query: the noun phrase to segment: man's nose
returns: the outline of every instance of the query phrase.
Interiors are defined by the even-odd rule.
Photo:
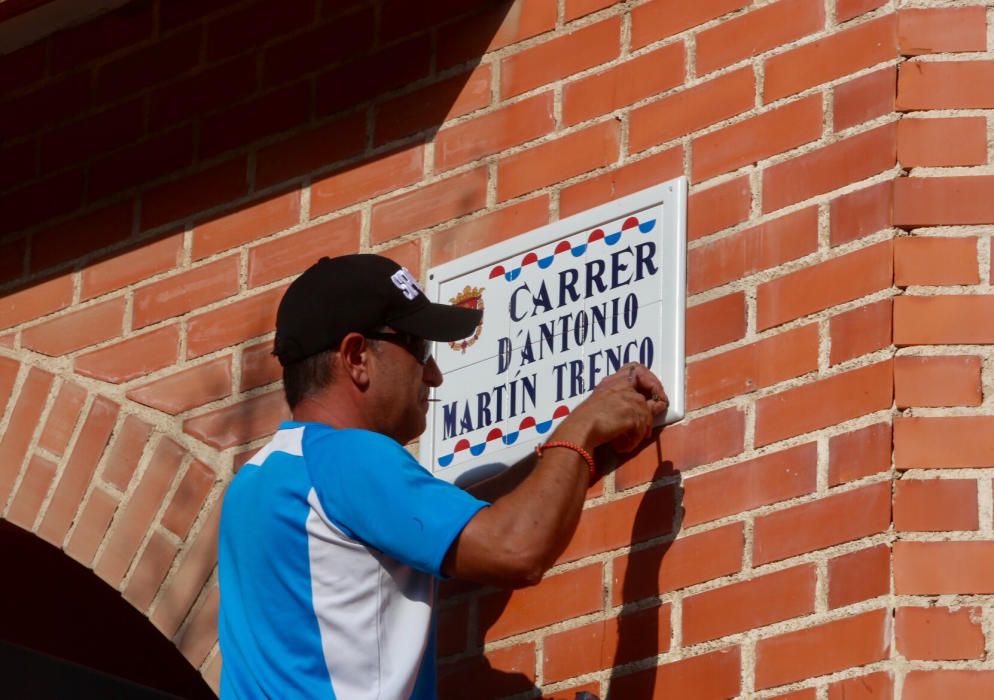
[[[433,356],[430,356],[424,366],[423,379],[424,383],[431,387],[437,387],[441,385],[443,381],[443,376]]]

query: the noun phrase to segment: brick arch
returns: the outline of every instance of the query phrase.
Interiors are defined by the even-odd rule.
[[[53,368],[45,361],[35,364],[0,355],[0,401],[5,408],[0,439],[0,516],[52,544],[91,570],[147,618],[217,690],[220,670],[216,622],[219,597],[215,569],[220,498],[231,470],[209,449],[197,449],[195,442],[159,413],[104,389],[100,383]]]

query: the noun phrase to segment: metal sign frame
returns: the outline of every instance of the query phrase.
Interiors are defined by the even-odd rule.
[[[533,230],[428,270],[426,295],[433,301],[452,303],[452,292],[466,280],[522,281],[529,275],[534,285],[548,268],[552,275],[557,264],[586,254],[600,243],[602,253],[628,235],[627,241],[654,240],[659,280],[651,279],[652,286],[642,286],[628,294],[636,297],[635,306],[642,302],[642,323],[651,323],[659,346],[650,367],[660,376],[670,400],[669,411],[656,424],[671,423],[683,418],[685,408],[686,207],[687,179],[682,176]],[[463,444],[451,453],[442,454],[431,439],[444,421],[452,422],[451,412],[442,416],[445,401],[438,396],[452,397],[453,385],[445,383],[433,391],[425,431],[420,440],[420,462],[438,477],[463,484],[489,476],[526,456],[566,414],[592,389],[588,385],[582,394],[555,408],[555,415],[522,420],[520,432],[508,417],[506,430],[494,430],[478,444]],[[461,371],[468,371],[474,363],[491,362],[503,363],[495,351],[469,348],[471,360],[465,360],[466,345],[435,343],[435,357],[448,383],[453,377],[458,392]],[[513,299],[507,308],[485,308],[482,327],[490,323],[511,324],[510,316],[517,316],[516,301],[529,300],[527,295]],[[601,377],[591,367],[589,385]],[[562,385],[564,370],[557,366],[557,378]],[[483,292],[466,284],[466,293]],[[585,347],[583,342],[571,351],[576,354]],[[620,319],[621,309],[615,305],[615,320]],[[561,339],[566,348],[568,330]],[[660,298],[645,300],[647,293]],[[513,397],[508,403],[513,408]]]

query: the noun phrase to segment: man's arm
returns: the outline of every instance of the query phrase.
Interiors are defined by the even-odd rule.
[[[484,497],[513,483],[510,491],[494,500],[491,506],[480,511],[470,520],[450,549],[443,563],[442,572],[447,576],[512,587],[536,584],[565,548],[577,525],[588,486],[588,465],[575,450],[555,446],[544,451],[541,459],[526,460],[512,468],[512,474],[491,484],[484,480],[479,486]],[[572,442],[591,453],[600,445],[610,443],[623,454],[636,448],[651,431],[654,417],[666,411],[668,403],[660,381],[642,365],[631,365],[602,381],[595,391],[567,417],[550,437],[550,441]]]

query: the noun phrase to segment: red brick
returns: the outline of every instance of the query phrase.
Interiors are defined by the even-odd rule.
[[[748,177],[742,177],[702,190],[695,191],[688,199],[688,213],[687,236],[689,241],[723,230],[748,219],[752,200],[752,192]]]
[[[127,585],[122,593],[123,597],[139,611],[147,611],[174,559],[178,549],[168,538],[158,532],[153,532],[143,552]]]
[[[783,694],[772,696],[776,700],[817,700],[815,688],[807,688]]]
[[[273,355],[273,341],[267,341],[247,347],[243,351],[241,365],[242,369],[239,387],[241,391],[245,391],[275,382],[282,377],[282,369],[278,361]]]
[[[693,3],[686,3],[679,0],[653,0],[633,9],[631,13],[631,35],[632,48],[638,48],[689,29],[744,7],[750,3],[746,0],[709,0]]]
[[[120,336],[123,328],[125,301],[122,296],[114,299],[91,306],[27,328],[22,332],[21,341],[23,346],[53,357],[58,357],[95,344]]]
[[[898,122],[898,160],[904,167],[929,166],[934,167],[980,165],[987,164],[987,120],[983,117],[955,117],[951,118],[916,119],[906,118]]]
[[[488,178],[486,168],[478,168],[473,170],[441,180],[373,205],[372,214],[372,242],[378,243],[470,213],[485,206],[487,182]]]
[[[892,114],[895,110],[897,89],[897,67],[890,66],[834,86],[833,123],[836,131],[841,131],[882,116]]]
[[[98,488],[93,488],[74,526],[72,534],[64,549],[66,553],[88,568],[92,567],[92,562],[98,548],[103,539],[118,504],[118,500],[113,496]]]
[[[134,291],[133,312],[133,327],[138,328],[186,313],[192,310],[236,294],[239,289],[239,255],[231,255],[220,260],[191,269],[139,288]]]
[[[246,159],[235,158],[173,181],[158,186],[142,196],[142,230],[158,227],[168,222],[184,218],[235,199],[246,192],[247,182]]]
[[[95,161],[90,167],[89,194],[95,198],[108,197],[163,177],[177,173],[191,165],[194,159],[195,135],[192,125],[185,125],[162,133],[129,147],[116,151],[105,157]]]
[[[4,133],[6,139],[14,139],[45,127],[51,127],[87,112],[92,104],[91,82],[92,75],[91,71],[86,71],[48,81],[38,88],[5,100],[4,110],[0,116],[0,132]]]
[[[532,147],[524,151],[505,157],[498,162],[497,179],[497,196],[499,201],[504,201],[559,182],[617,161],[620,144],[619,123],[613,119]]]
[[[34,283],[12,293],[5,294],[0,302],[0,328],[6,328],[20,324],[26,321],[38,319],[58,310],[65,308],[71,303],[73,292],[73,280],[71,274],[38,283]]]
[[[57,465],[49,460],[38,455],[32,455],[20,484],[15,493],[6,514],[5,519],[29,531],[33,530],[33,525],[45,497],[53,480]]]
[[[560,215],[567,216],[676,177],[683,173],[683,148],[678,146],[625,164],[572,185],[564,187],[560,190]]]
[[[315,217],[347,207],[419,181],[423,173],[424,150],[422,146],[415,146],[351,166],[314,182],[311,187],[311,216]]]
[[[380,32],[382,39],[389,41],[416,33],[423,33],[458,16],[473,12],[475,8],[458,0],[439,0],[424,7],[413,6],[404,0],[384,0],[383,15],[380,22]]]
[[[759,330],[765,330],[813,313],[877,292],[890,286],[893,278],[892,267],[893,262],[892,243],[888,240],[845,255],[827,260],[774,279],[759,286],[757,296],[757,326]]]
[[[834,34],[772,57],[765,63],[764,101],[769,102],[791,95],[817,85],[843,77],[883,62],[897,58],[897,46],[896,17],[892,14],[850,28],[844,29]]]
[[[815,676],[823,675],[856,666],[861,666],[887,658],[889,654],[889,617],[886,610],[876,610],[760,641],[756,645],[756,689],[764,689]]]
[[[887,4],[886,0],[837,0],[836,7],[836,17],[839,22],[844,22],[871,11]]]
[[[17,185],[29,179],[33,179],[39,174],[39,147],[37,138],[32,138],[9,144],[5,142],[0,148],[0,159],[5,165],[4,171],[0,173],[0,190],[4,190]]]
[[[187,75],[178,81],[171,82],[154,90],[149,97],[149,129],[156,131],[173,126],[237,102],[248,97],[257,89],[257,57],[253,55],[207,67]]]
[[[893,696],[893,680],[887,671],[841,680],[828,685],[828,700],[891,700]]]
[[[208,158],[290,130],[310,121],[311,105],[311,87],[309,81],[299,81],[291,85],[280,88],[210,115],[202,120],[198,155],[203,158]]]
[[[994,60],[955,61],[923,61],[906,62],[901,65],[898,72],[897,109],[903,111],[940,109],[985,109],[994,107]]]
[[[3,435],[0,439],[0,503],[5,503],[20,472],[30,443],[46,403],[53,380],[53,375],[38,368],[31,368],[23,384]]]
[[[230,395],[232,390],[231,359],[229,355],[167,376],[139,386],[127,392],[127,397],[132,400],[172,415],[178,414]]]
[[[674,43],[617,64],[601,72],[571,81],[563,87],[563,120],[569,126],[633,104],[638,101],[680,86],[685,78],[685,51],[682,43]]]
[[[817,323],[809,325],[770,337],[729,351],[690,363],[687,367],[687,409],[691,410],[751,392],[817,370],[819,338]]]
[[[994,672],[982,670],[933,670],[921,671],[915,670],[909,672],[904,681],[902,696],[902,700],[930,700],[941,697],[955,698],[959,700],[984,700],[994,695]]]
[[[815,606],[815,588],[817,577],[814,565],[807,564],[714,589],[685,599],[683,603],[683,644],[687,646],[758,628],[814,612]]]
[[[387,47],[321,73],[316,78],[316,90],[315,103],[317,114],[322,116],[350,109],[392,90],[406,86],[426,78],[430,73],[431,44],[429,35],[421,35],[405,42]]]
[[[733,523],[726,526],[658,545],[616,558],[614,563],[613,594],[612,603],[616,605],[640,600],[732,574],[741,570],[744,539],[742,523]]]
[[[896,297],[894,312],[894,343],[900,346],[935,344],[994,344],[994,329],[986,322],[994,313],[994,296],[984,295],[950,295],[924,297],[902,296]]]
[[[75,371],[82,375],[117,384],[127,381],[173,364],[177,360],[179,345],[179,328],[175,324],[137,336],[133,336],[112,345],[80,355],[76,359],[74,365]]]
[[[262,80],[266,86],[297,79],[302,75],[326,68],[364,53],[373,45],[375,28],[373,7],[369,7],[357,12],[338,17],[334,21],[321,23],[312,29],[294,35],[262,51]]]
[[[472,687],[473,700],[493,700],[534,689],[536,656],[534,641],[494,650],[438,668],[440,697],[465,697],[465,692]]]
[[[752,109],[755,104],[755,79],[752,67],[745,67],[688,88],[631,111],[629,148],[633,153],[701,129]]]
[[[487,642],[543,627],[552,623],[600,610],[602,606],[602,565],[598,563],[546,578],[538,586],[507,592],[494,593],[481,597],[479,601],[479,625]]]
[[[163,438],[159,442],[134,492],[115,521],[107,546],[97,561],[94,572],[112,586],[118,587],[148,530],[186,455],[186,451],[170,438]]]
[[[104,260],[89,264],[81,273],[81,299],[86,300],[121,288],[174,268],[180,261],[183,251],[183,234],[179,233],[147,244],[127,252],[118,253]]]
[[[61,173],[8,192],[0,196],[0,211],[4,211],[4,218],[0,220],[0,235],[12,234],[48,221],[62,215],[70,214],[79,210],[82,204],[83,186],[82,171],[78,169]]]
[[[915,406],[976,406],[982,403],[981,372],[981,358],[977,356],[899,356],[894,359],[895,379],[895,403],[900,408]]]
[[[823,3],[818,0],[781,0],[726,21],[710,29],[701,32],[696,36],[697,54],[697,70],[699,74],[709,73],[742,60],[791,43],[823,28],[825,23],[825,11]]]
[[[892,328],[892,299],[886,299],[833,316],[829,324],[831,340],[830,361],[833,366],[850,359],[882,349],[891,344]]]
[[[836,424],[864,415],[889,408],[892,402],[892,366],[889,360],[839,374],[762,398],[756,403],[756,445],[760,446]]]
[[[502,100],[556,81],[583,70],[612,61],[619,55],[621,30],[619,17],[610,17],[606,19],[509,55],[501,60],[501,79],[500,92]]]
[[[888,422],[878,423],[830,438],[829,443],[829,485],[835,486],[888,470],[891,466],[892,436],[892,425]]]
[[[673,532],[673,518],[676,509],[675,494],[673,488],[659,488],[583,510],[578,526],[565,550],[557,561],[565,562],[612,550]],[[651,519],[645,516],[652,512]]]
[[[758,565],[783,559],[865,537],[885,531],[890,524],[890,483],[880,483],[838,494],[756,518],[754,529],[754,564]]]
[[[980,281],[977,266],[977,238],[928,237],[917,236],[897,239],[895,243],[895,283],[902,287],[916,284],[932,285],[975,284]]]
[[[276,183],[299,177],[332,165],[360,152],[364,146],[366,126],[364,113],[360,112],[342,117],[310,130],[302,132],[268,147],[260,149],[257,155],[256,180],[257,187],[267,187]]]
[[[817,475],[817,451],[814,442],[748,460],[697,476],[692,476],[684,481],[684,495],[682,504],[684,509],[683,527],[687,527],[732,515],[741,514],[766,505],[812,493],[816,487]]]
[[[994,200],[991,196],[994,191],[994,176],[968,176],[964,177],[924,178],[901,178],[895,181],[894,202],[894,224],[907,228],[932,225],[977,224],[994,223]]]
[[[308,2],[288,6],[278,0],[260,0],[206,24],[206,58],[210,62],[260,46],[285,34],[291,33],[310,24],[314,17],[314,6]]]
[[[868,131],[842,140],[768,168],[763,174],[763,212],[773,211],[867,178],[892,168],[896,163],[896,129],[894,124],[887,124]]]
[[[822,131],[822,96],[815,95],[791,103],[783,107],[766,112],[697,138],[692,142],[693,154],[692,177],[694,181],[704,180],[790,150],[805,143],[818,139]]]
[[[11,397],[21,364],[19,362],[9,357],[0,357],[0,412],[4,411]]]
[[[259,239],[297,224],[300,220],[300,194],[297,190],[255,203],[223,216],[214,218],[196,226],[193,233],[192,256],[195,260]]]
[[[835,246],[858,239],[891,227],[891,215],[893,200],[893,181],[886,181],[834,198],[830,203],[830,245]]]
[[[740,697],[741,653],[739,647],[735,646],[717,651],[675,661],[629,675],[612,678],[611,689],[615,696],[627,698],[654,698],[666,696],[670,697],[693,698],[697,700],[721,700]]]
[[[435,165],[440,172],[461,165],[533,140],[552,132],[555,126],[553,98],[553,91],[543,93],[509,105],[442,130],[435,136]]]
[[[219,450],[246,443],[273,433],[281,421],[289,419],[289,410],[286,405],[282,391],[275,391],[248,399],[240,403],[185,420],[183,424],[184,432]]]
[[[47,72],[47,57],[49,50],[49,42],[39,41],[5,54],[0,62],[0,96],[4,96],[24,89],[41,81]]]
[[[884,544],[841,555],[828,561],[828,602],[831,610],[858,602],[890,594],[891,564],[891,551],[889,546]]]
[[[622,490],[651,481],[665,474],[672,474],[674,470],[687,471],[695,467],[711,463],[741,453],[744,443],[744,415],[738,408],[729,408],[666,428],[655,442],[618,467],[615,473],[616,488]]]
[[[178,649],[194,668],[200,667],[218,639],[219,593],[217,586],[212,586],[199,608],[191,617],[189,623],[175,641]]]
[[[898,540],[894,544],[894,571],[895,593],[899,595],[986,594],[994,592],[994,542],[984,541],[954,542],[911,542]]]
[[[686,311],[686,352],[688,356],[741,339],[745,333],[746,314],[744,293],[736,292],[713,300],[688,307]]]
[[[461,602],[437,607],[437,657],[442,658],[461,653],[467,650],[468,642],[469,602]]]
[[[232,302],[219,309],[203,313],[190,319],[187,326],[187,359],[198,357],[204,354],[271,332],[275,326],[275,316],[278,304],[285,290],[285,286],[281,286],[238,301]]]
[[[126,491],[143,453],[152,431],[151,426],[133,415],[128,415],[117,434],[102,473],[102,478],[122,492]]]
[[[543,678],[546,683],[555,682],[665,653],[669,649],[671,636],[670,605],[665,604],[599,621],[547,636],[543,645]]]
[[[454,76],[384,102],[377,107],[374,131],[374,144],[378,145],[429,129],[435,128],[448,121],[483,108],[491,104],[491,66],[485,63],[472,71]]]
[[[902,479],[896,482],[894,498],[894,526],[899,531],[976,531],[979,527],[979,520],[977,499],[978,493],[977,481],[970,479]]]
[[[53,171],[69,165],[83,161],[99,154],[127,144],[141,137],[145,133],[144,120],[145,105],[143,100],[136,99],[96,113],[44,134],[40,140],[40,163],[43,171]]]
[[[171,638],[184,620],[217,564],[217,550],[218,524],[221,508],[221,501],[219,500],[211,509],[191,543],[184,547],[177,569],[170,578],[150,619],[153,624],[167,637]]]
[[[193,460],[188,467],[184,476],[172,497],[161,519],[161,525],[181,538],[185,539],[191,527],[216,480],[216,476],[212,470],[198,460]]]
[[[94,400],[50,501],[38,530],[39,536],[57,546],[61,546],[92,478],[98,462],[107,445],[117,419],[119,406],[105,397],[98,396]]]
[[[485,9],[483,13],[453,23],[444,31],[438,32],[436,54],[439,68],[447,68],[459,63],[477,60],[482,55],[555,29],[557,18],[557,9],[545,0],[521,0],[510,8],[500,5]]]
[[[818,246],[818,213],[816,207],[810,207],[698,246],[688,251],[687,271],[688,275],[688,293],[695,294],[741,279],[760,271],[777,266],[815,252]]]
[[[102,208],[58,225],[36,232],[31,236],[32,250],[30,265],[32,271],[43,270],[80,257],[95,250],[108,246],[126,239],[131,233],[134,217],[134,203],[130,201]]]
[[[434,233],[431,240],[432,265],[438,265],[549,223],[549,195],[541,195],[536,197],[508,205]]]
[[[986,416],[944,416],[927,418],[899,417],[895,419],[895,463],[898,469],[925,468],[962,468],[994,466],[994,420]]]
[[[361,215],[359,212],[314,225],[301,231],[250,248],[248,252],[248,283],[250,288],[269,283],[301,272],[323,256],[333,257],[358,252],[361,223]]]
[[[986,10],[981,4],[965,7],[947,7],[922,9],[910,8],[898,10],[898,42],[901,54],[905,56],[910,56],[933,53],[982,52],[986,50],[987,21]]]
[[[135,93],[188,72],[200,63],[202,39],[201,27],[196,27],[176,33],[99,66],[94,84],[94,96],[99,103],[107,103]]]
[[[63,454],[76,425],[84,402],[87,396],[87,391],[71,381],[64,381],[54,402],[37,446],[59,456]]]

